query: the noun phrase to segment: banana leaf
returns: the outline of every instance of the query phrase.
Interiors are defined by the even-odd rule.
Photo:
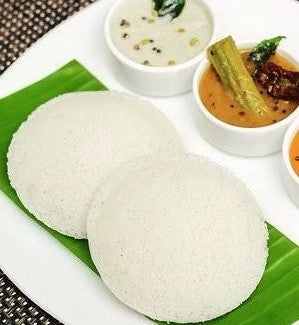
[[[79,63],[73,60],[55,72],[43,79],[23,89],[0,100],[0,188],[12,201],[63,245],[95,272],[97,272],[90,256],[87,241],[74,239],[54,231],[39,221],[23,206],[9,182],[6,165],[6,154],[13,134],[32,111],[42,104],[58,95],[69,92],[78,91],[106,90],[107,88]],[[299,319],[299,247],[268,223],[269,237],[269,257],[264,275],[257,289],[248,300],[235,310],[219,318],[203,323],[207,325],[290,325]],[[154,321],[158,324],[168,324],[164,322]]]

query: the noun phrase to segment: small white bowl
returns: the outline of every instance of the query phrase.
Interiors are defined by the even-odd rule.
[[[159,67],[145,66],[137,63],[124,56],[115,46],[112,40],[110,32],[111,20],[115,11],[117,10],[120,4],[127,0],[117,0],[112,6],[109,11],[105,21],[105,37],[108,47],[113,55],[119,63],[119,70],[122,81],[128,88],[138,93],[151,96],[168,96],[177,95],[191,90],[192,86],[192,80],[195,70],[199,63],[204,58],[205,49],[214,41],[216,33],[216,26],[215,17],[210,6],[204,0],[198,0],[206,9],[210,17],[213,29],[209,44],[202,50],[198,56],[186,62],[170,67]]]
[[[283,177],[286,188],[289,195],[295,204],[299,207],[299,177],[292,168],[289,156],[290,147],[294,137],[297,132],[299,132],[299,118],[297,118],[289,127],[285,135],[283,143]]]
[[[248,128],[231,125],[218,119],[207,110],[202,101],[199,94],[199,84],[204,73],[210,64],[206,58],[201,63],[197,69],[193,81],[193,93],[197,104],[199,108],[199,129],[204,138],[220,150],[236,155],[250,157],[256,157],[271,154],[281,150],[284,135],[287,127],[299,114],[299,109],[297,108],[294,112],[284,119],[272,125],[254,128]],[[280,50],[278,52],[287,58],[296,65],[298,65],[298,61],[293,57],[284,51]],[[257,43],[247,42],[249,43],[240,43],[239,48],[253,48]]]

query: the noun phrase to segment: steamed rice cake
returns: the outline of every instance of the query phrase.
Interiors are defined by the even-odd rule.
[[[78,238],[86,238],[86,216],[89,202],[95,190],[105,176],[115,168],[126,161],[147,154],[182,150],[181,141],[172,125],[151,103],[126,94],[113,91],[104,92],[80,92],[63,95],[56,98],[43,105],[32,113],[27,120],[20,127],[14,135],[8,151],[8,175],[12,186],[25,207],[37,218],[50,227],[64,234]]]
[[[106,285],[120,301],[139,312],[153,319],[170,322],[187,323],[206,321],[220,316],[236,308],[252,294],[261,279],[266,265],[268,232],[263,219],[263,214],[254,198],[241,181],[226,169],[203,158],[191,155],[170,158],[150,157],[135,161],[119,169],[111,175],[95,196],[88,217],[88,236],[91,254],[94,262]]]

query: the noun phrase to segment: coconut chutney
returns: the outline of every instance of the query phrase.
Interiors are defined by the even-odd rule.
[[[213,29],[212,21],[209,13],[200,0],[188,0],[181,14],[176,18],[171,20],[166,17],[157,17],[157,13],[153,9],[153,2],[150,0],[127,0],[121,2],[115,10],[111,19],[110,34],[114,45],[124,56],[137,63],[153,66],[173,66],[190,60],[197,56],[207,45],[211,37]]]
[[[86,217],[90,200],[95,190],[105,176],[118,166],[126,161],[143,155],[160,152],[172,152],[181,150],[181,141],[172,125],[151,103],[126,94],[112,91],[107,92],[81,92],[64,95],[50,101],[34,111],[20,127],[14,135],[8,151],[8,175],[12,186],[25,207],[37,218],[50,227],[64,234],[78,238],[86,238]]]
[[[267,242],[268,234],[261,210],[252,195],[240,180],[227,170],[201,157],[189,155],[173,158],[147,157],[123,167],[111,175],[94,198],[88,217],[88,237],[92,258],[105,284],[123,303],[143,314],[157,320],[181,323],[195,323],[212,319],[222,315],[237,307],[252,294],[262,277],[267,259]]]

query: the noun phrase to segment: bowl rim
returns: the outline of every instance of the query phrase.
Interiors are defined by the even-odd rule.
[[[210,64],[207,58],[205,57],[196,70],[194,75],[193,82],[193,95],[197,104],[197,105],[206,118],[218,126],[230,131],[238,132],[243,134],[246,133],[250,133],[257,134],[274,131],[285,127],[289,124],[296,118],[299,117],[299,104],[296,108],[292,113],[285,118],[280,121],[276,123],[264,126],[252,128],[246,127],[242,127],[230,124],[226,122],[222,121],[209,112],[203,103],[201,99],[198,91],[198,87],[204,73]],[[281,49],[277,50],[277,52],[285,57],[299,67],[299,61],[295,57],[285,50]],[[244,49],[253,47],[259,42],[250,40],[245,42],[238,42],[238,48]]]
[[[297,117],[290,125],[287,130],[284,136],[282,148],[283,161],[288,173],[296,184],[299,186],[299,177],[295,172],[292,166],[291,165],[289,154],[290,147],[294,137],[297,132],[299,132],[299,117]]]
[[[133,69],[144,72],[159,73],[175,72],[187,69],[197,65],[204,57],[205,51],[210,44],[215,41],[217,35],[218,27],[217,22],[215,18],[216,16],[213,7],[205,0],[196,0],[201,2],[201,4],[207,11],[210,17],[213,29],[209,42],[206,45],[197,56],[189,60],[173,66],[148,66],[140,64],[128,58],[117,49],[112,40],[110,30],[110,25],[111,19],[114,13],[117,9],[125,0],[116,0],[111,6],[108,11],[104,24],[104,32],[106,43],[108,47],[115,57],[120,61]]]

